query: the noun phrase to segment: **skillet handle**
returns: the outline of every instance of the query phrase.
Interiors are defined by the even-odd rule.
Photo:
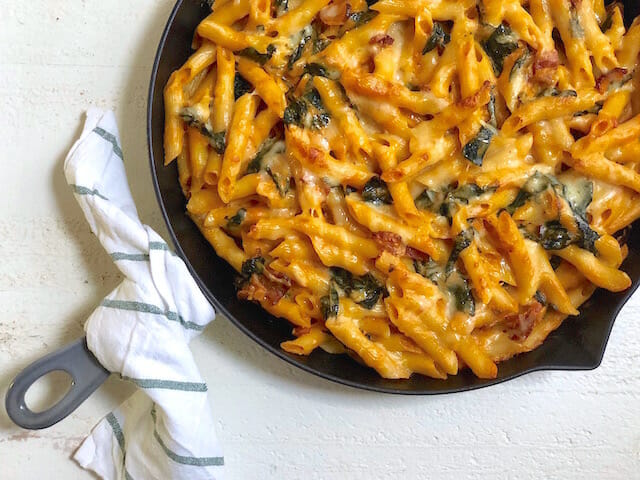
[[[39,429],[46,428],[60,421],[70,414],[107,379],[110,374],[97,360],[87,347],[86,339],[83,338],[32,363],[16,376],[8,390],[5,401],[6,411],[13,422],[26,429]],[[25,402],[25,395],[27,391],[39,378],[48,373],[57,370],[64,371],[72,377],[71,387],[65,396],[57,403],[48,409],[37,413],[30,410]]]

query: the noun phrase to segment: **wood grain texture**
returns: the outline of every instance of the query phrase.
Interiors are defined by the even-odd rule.
[[[219,425],[230,479],[439,479],[506,478],[621,479],[640,478],[640,296],[636,295],[623,311],[616,323],[602,367],[591,373],[548,372],[535,374],[481,391],[443,397],[409,398],[368,393],[334,385],[298,370],[262,350],[221,317],[194,342],[194,350],[209,386]],[[88,314],[119,281],[119,274],[90,232],[62,174],[62,160],[81,126],[83,111],[90,105],[116,109],[132,191],[143,221],[165,233],[152,190],[147,164],[145,121],[147,87],[155,48],[173,0],[31,0],[4,0],[0,13],[0,156],[3,168],[0,184],[0,380],[3,395],[10,379],[28,362],[79,337]],[[130,385],[113,378],[68,419],[49,429],[26,433],[11,424],[2,408],[0,412],[0,477],[30,479],[53,478],[94,478],[69,459],[94,424],[132,392]]]

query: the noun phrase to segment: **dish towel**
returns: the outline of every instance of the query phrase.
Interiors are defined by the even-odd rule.
[[[81,137],[73,146],[64,163],[65,176],[92,230],[125,277],[121,284],[109,294],[87,320],[85,327],[88,347],[105,368],[138,386],[139,390],[116,410],[109,414],[97,425],[75,453],[74,458],[82,467],[93,471],[105,479],[223,479],[223,456],[215,431],[207,390],[188,345],[216,315],[198,287],[182,260],[174,255],[159,235],[140,221],[127,182],[118,131],[113,113],[92,109],[88,113]]]

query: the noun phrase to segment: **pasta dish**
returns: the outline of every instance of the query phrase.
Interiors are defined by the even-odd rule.
[[[467,367],[480,378],[496,378],[498,362],[535,348],[599,288],[619,293],[632,285],[628,275],[619,269],[628,251],[625,241],[628,228],[640,215],[640,78],[637,67],[640,48],[640,20],[626,29],[620,5],[596,0],[214,0],[211,13],[196,29],[191,57],[170,78],[165,89],[165,164],[176,161],[188,213],[218,254],[238,272],[237,295],[292,323],[292,336],[280,346],[290,354],[309,355],[316,347],[335,354],[346,353],[390,379],[408,378],[414,373],[443,379]]]

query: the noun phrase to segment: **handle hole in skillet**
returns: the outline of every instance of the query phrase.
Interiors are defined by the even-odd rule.
[[[35,413],[39,413],[47,410],[59,402],[70,390],[73,385],[73,379],[70,374],[62,370],[54,370],[38,378],[29,388],[25,394],[25,402],[30,411]]]

